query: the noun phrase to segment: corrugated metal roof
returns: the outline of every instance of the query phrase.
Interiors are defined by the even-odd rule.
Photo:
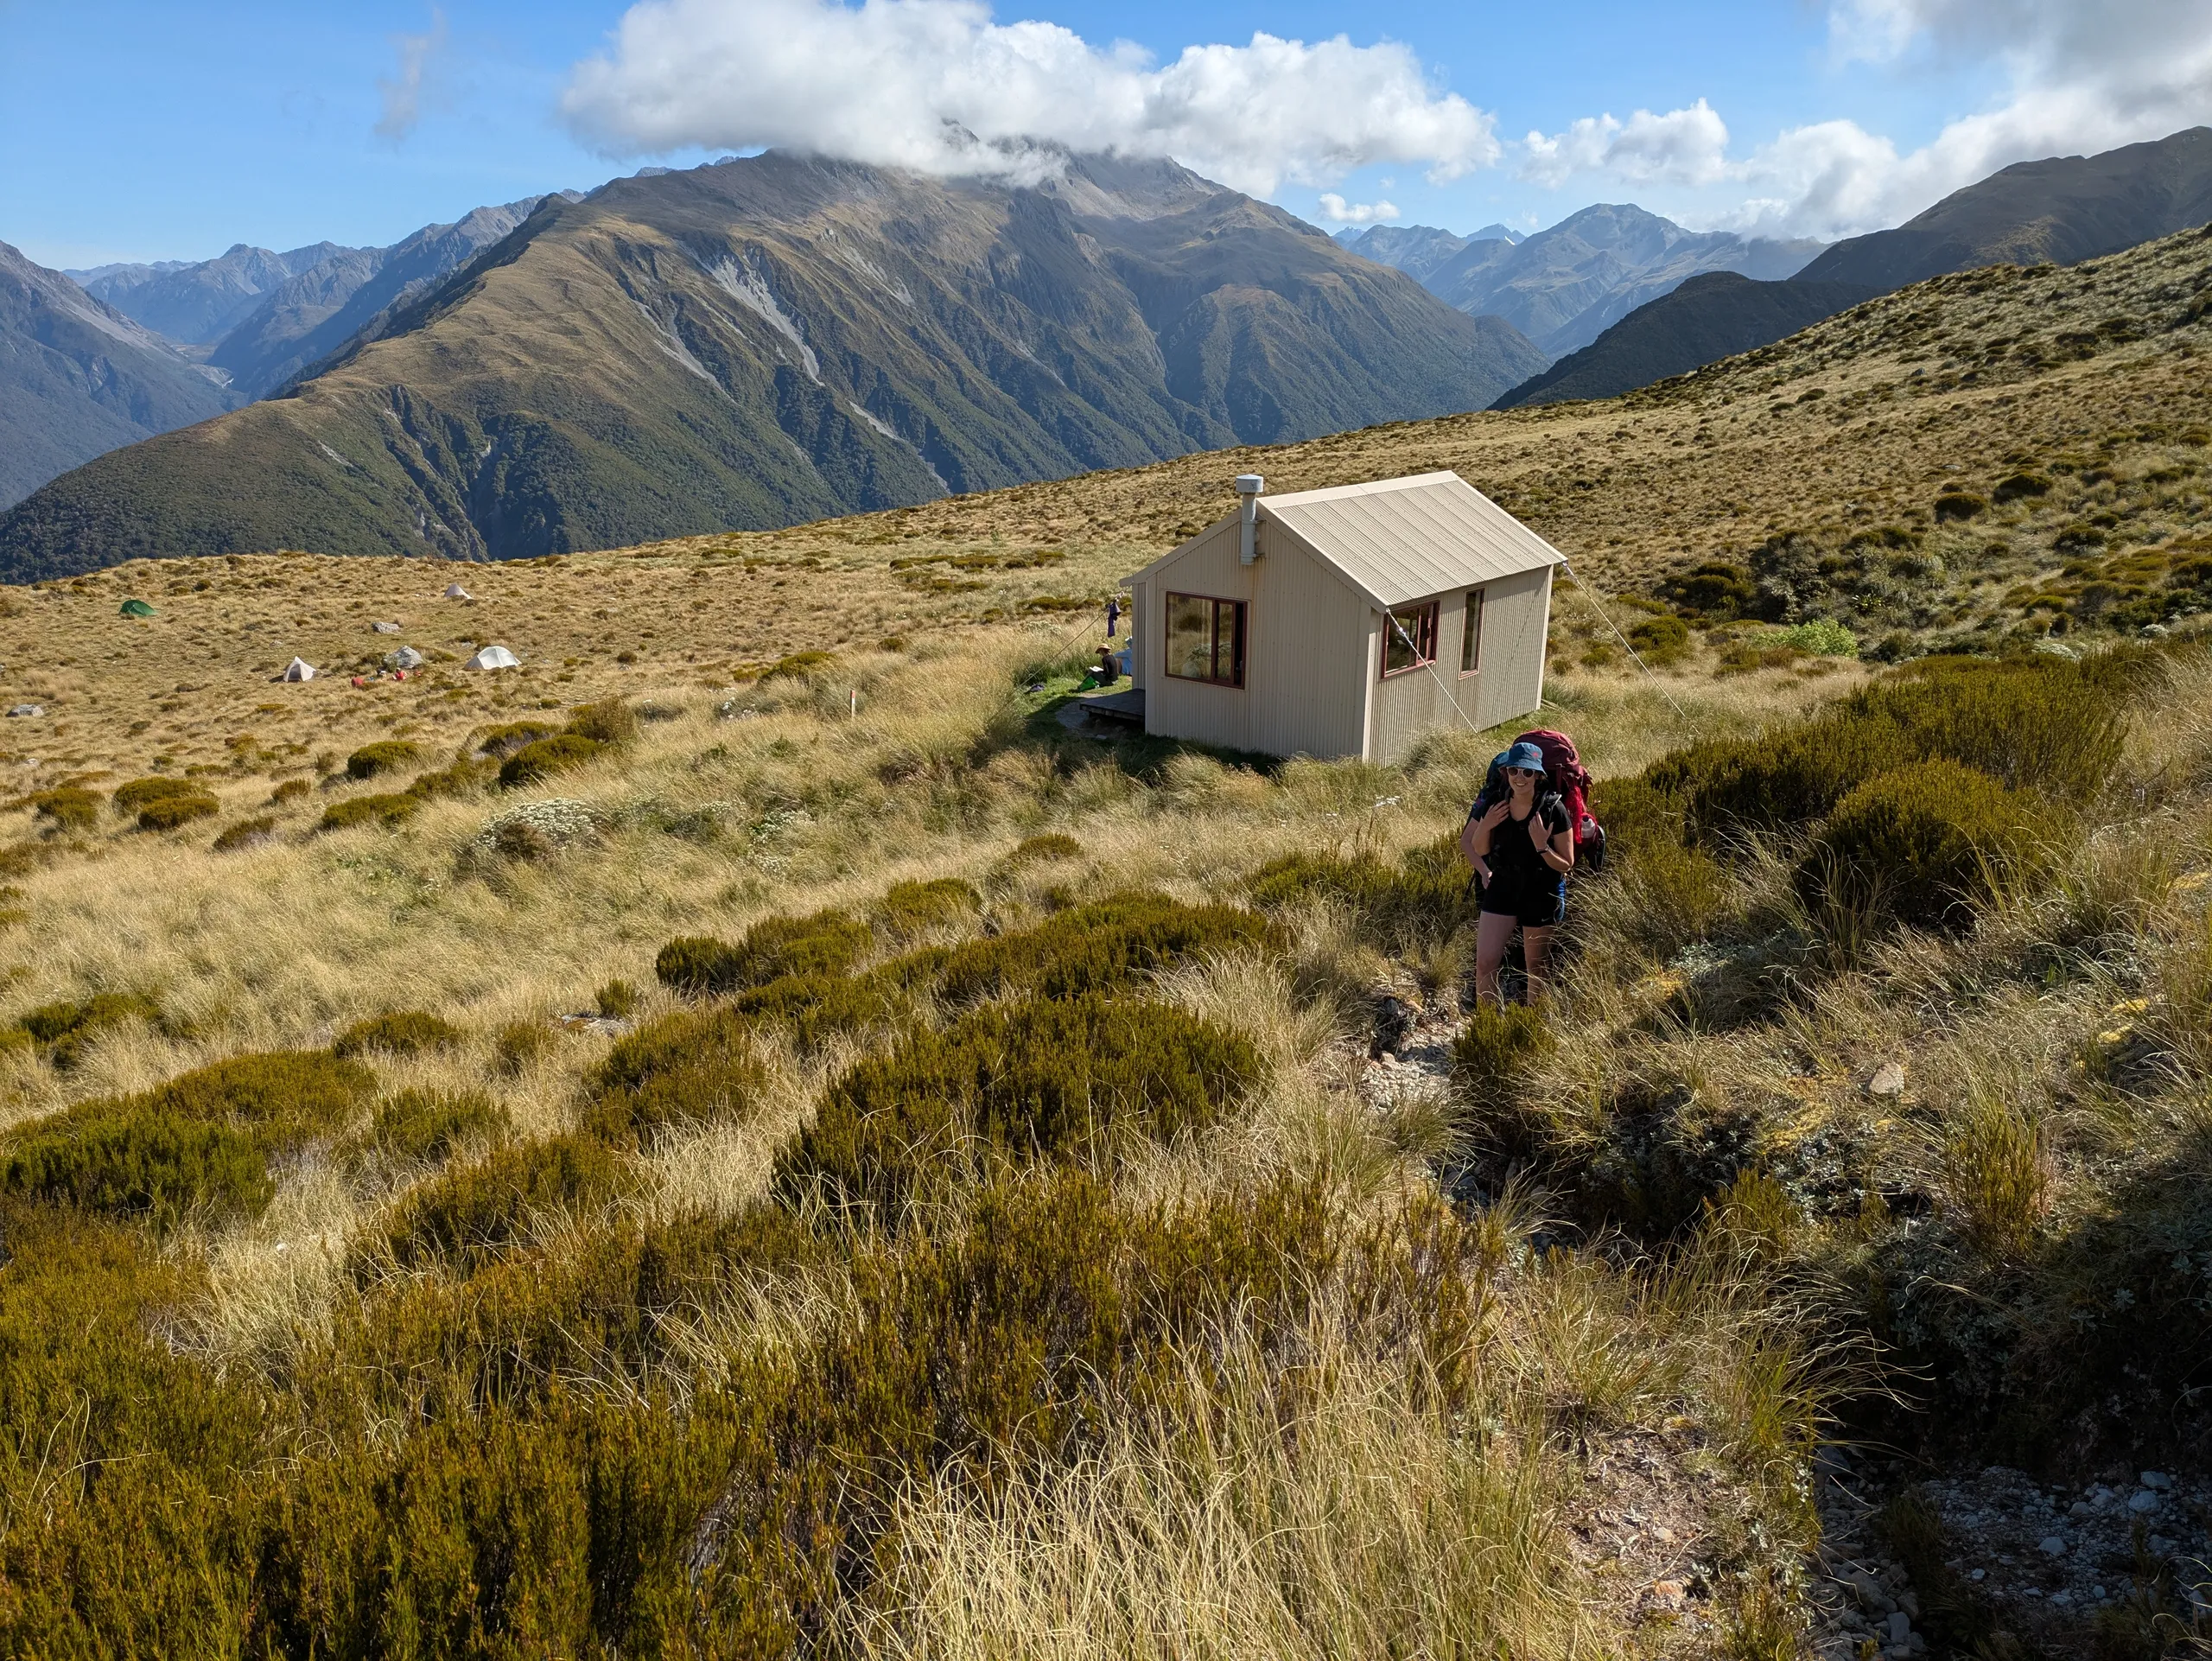
[[[1548,543],[1452,472],[1442,472],[1259,499],[1259,512],[1300,538],[1381,607],[1391,607],[1560,563],[1562,557]]]

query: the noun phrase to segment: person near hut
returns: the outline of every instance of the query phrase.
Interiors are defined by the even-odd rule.
[[[1543,990],[1552,932],[1563,919],[1567,875],[1573,869],[1575,844],[1567,811],[1559,794],[1547,788],[1544,756],[1536,744],[1522,741],[1502,757],[1506,789],[1503,798],[1485,806],[1479,799],[1463,833],[1461,846],[1480,883],[1476,977],[1478,997],[1500,1005],[1499,971],[1516,931],[1522,933],[1529,1002],[1535,1002]]]

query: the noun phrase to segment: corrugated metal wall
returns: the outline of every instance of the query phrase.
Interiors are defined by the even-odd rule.
[[[1364,603],[1344,581],[1279,528],[1262,523],[1258,531],[1261,557],[1250,568],[1241,564],[1239,526],[1234,521],[1199,538],[1144,582],[1133,598],[1143,631],[1139,652],[1149,733],[1275,754],[1332,758],[1359,754],[1365,724],[1367,680],[1362,622]],[[1246,686],[1242,690],[1170,677],[1163,671],[1166,596],[1170,591],[1247,602]]]
[[[1553,570],[1546,569],[1496,581],[1485,585],[1482,667],[1478,674],[1465,678],[1478,684],[1478,696],[1471,702],[1463,690],[1459,699],[1479,726],[1487,727],[1517,719],[1535,710],[1541,703]]]
[[[1284,529],[1262,522],[1259,560],[1250,568],[1240,563],[1238,525],[1232,520],[1199,537],[1132,591],[1137,632],[1136,680],[1146,694],[1146,725],[1152,734],[1270,754],[1397,760],[1427,729],[1461,722],[1452,699],[1481,728],[1508,722],[1537,709],[1541,698],[1551,572],[1539,570],[1486,583],[1480,668],[1465,677],[1459,673],[1465,593],[1442,598],[1436,667],[1379,679],[1382,616]],[[1163,671],[1166,596],[1170,591],[1247,602],[1246,687],[1242,690],[1169,677]]]
[[[1461,712],[1479,729],[1513,720],[1536,709],[1541,703],[1551,573],[1547,570],[1494,580],[1484,585],[1480,664],[1473,673],[1459,673],[1466,608],[1466,593],[1445,596],[1440,602],[1435,673],[1421,668],[1377,680],[1372,702],[1367,755],[1386,763],[1401,759],[1423,733],[1440,725],[1465,725]],[[1383,614],[1370,607],[1370,659],[1379,676]]]

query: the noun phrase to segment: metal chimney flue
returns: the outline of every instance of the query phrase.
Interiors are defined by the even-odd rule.
[[[1257,500],[1264,487],[1264,479],[1261,474],[1248,474],[1236,476],[1233,485],[1240,498],[1241,534],[1240,558],[1243,564],[1251,565],[1258,556],[1256,536],[1256,513]]]

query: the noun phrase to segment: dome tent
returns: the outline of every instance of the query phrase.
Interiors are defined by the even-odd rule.
[[[307,682],[315,678],[316,672],[315,667],[296,655],[280,678],[286,682]]]
[[[456,582],[448,585],[444,591],[444,597],[452,600],[471,600],[474,597],[460,583]]]
[[[500,645],[485,645],[462,666],[469,670],[489,671],[519,667],[519,660],[511,650]]]
[[[125,617],[136,619],[153,618],[158,614],[156,608],[143,600],[133,597],[125,599],[119,607],[119,614]]]

